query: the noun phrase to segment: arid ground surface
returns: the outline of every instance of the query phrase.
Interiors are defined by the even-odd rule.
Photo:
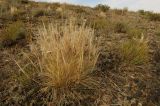
[[[23,0],[21,2],[17,0],[17,2],[10,2],[4,1],[0,2],[0,105],[3,106],[39,106],[43,105],[52,106],[58,105],[75,106],[79,105],[82,106],[119,106],[160,106],[160,14],[150,12],[141,10],[137,12],[132,12],[125,9],[120,10],[116,9],[109,9],[109,7],[100,5],[94,8],[64,4],[52,3],[54,4],[44,3],[30,2]],[[92,91],[92,89],[78,93],[81,97],[80,100],[75,101],[74,99],[67,98],[65,103],[62,104],[52,103],[50,98],[45,93],[37,94],[36,90],[31,88],[38,88],[37,85],[31,82],[25,82],[25,86],[21,85],[19,78],[23,76],[17,63],[25,64],[28,61],[23,61],[24,60],[23,52],[30,53],[30,44],[34,44],[36,41],[36,37],[40,34],[39,28],[40,28],[51,23],[63,25],[67,20],[73,20],[76,25],[81,26],[83,23],[94,30],[94,44],[97,45],[99,53],[98,59],[94,68],[93,76],[98,82],[98,90]],[[80,88],[84,88],[80,86]]]

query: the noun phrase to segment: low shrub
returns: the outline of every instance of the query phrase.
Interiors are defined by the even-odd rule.
[[[141,15],[145,15],[145,11],[143,10],[138,10],[138,13]]]
[[[106,5],[99,4],[94,8],[97,10],[104,11],[102,12],[107,12],[110,8],[110,7]]]
[[[149,58],[149,48],[147,43],[147,39],[146,41],[143,37],[140,39],[134,39],[127,41],[126,41],[122,43],[120,48],[120,52],[122,59],[122,61],[124,64],[129,66],[130,65],[141,65],[147,63]]]
[[[82,104],[84,103],[84,99],[92,99],[96,92],[97,88],[97,81],[94,80],[92,74],[94,68],[99,54],[96,46],[93,42],[94,33],[92,29],[84,26],[85,25],[79,26],[75,25],[71,23],[63,25],[49,25],[48,27],[40,28],[38,37],[35,45],[31,45],[31,52],[32,58],[29,58],[29,62],[30,66],[27,70],[27,73],[25,67],[20,67],[21,71],[28,77],[23,77],[20,81],[24,88],[24,81],[28,83],[29,82],[30,87],[26,88],[32,90],[36,90],[30,95],[35,95],[37,101],[43,98],[43,104],[48,104],[57,106]],[[33,86],[35,82],[39,86]],[[38,99],[39,94],[42,96]],[[29,71],[32,74],[28,74]]]
[[[121,22],[116,22],[118,23],[115,23],[114,27],[114,31],[117,33],[126,33],[128,29],[126,24]]]
[[[11,24],[5,29],[4,33],[5,34],[1,36],[1,39],[4,46],[7,45],[5,46],[9,45],[8,46],[13,44],[14,43],[18,40],[24,38],[26,34],[23,22],[19,21],[15,22]]]

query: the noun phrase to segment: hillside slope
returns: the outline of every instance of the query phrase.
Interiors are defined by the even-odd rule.
[[[12,0],[2,0],[0,3],[0,105],[5,106],[20,106],[27,105],[40,106],[38,105],[57,106],[61,105],[68,106],[110,106],[114,105],[123,106],[160,106],[160,14],[142,10],[135,12],[128,11],[126,7],[124,10],[116,9],[111,9],[105,5],[99,5],[94,8],[75,5],[54,3],[40,3],[23,0],[17,0],[13,2]],[[48,70],[52,66],[55,73],[43,71],[44,70]],[[44,72],[35,72],[35,70],[40,70]],[[33,52],[32,44],[35,50],[36,51]],[[55,75],[60,76],[54,79]],[[53,35],[56,38],[49,37]],[[36,84],[37,80],[40,84]],[[59,67],[54,64],[57,63]],[[56,55],[59,60],[56,59]],[[60,72],[64,70],[64,73]],[[50,84],[49,82],[53,80]],[[46,54],[48,53],[53,55]]]

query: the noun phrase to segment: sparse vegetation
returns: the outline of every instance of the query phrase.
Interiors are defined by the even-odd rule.
[[[160,21],[160,14],[156,13],[150,13],[148,14],[149,20],[154,21]]]
[[[132,38],[139,38],[144,35],[145,31],[141,29],[136,28],[132,28],[127,31],[128,35]]]
[[[126,33],[127,31],[127,25],[126,24],[121,22],[117,22],[116,24],[115,22],[114,30],[115,32],[120,33]]]
[[[155,106],[159,106],[160,82],[159,76],[160,64],[160,37],[159,13],[143,10],[137,12],[131,11],[127,8],[119,9],[113,9],[106,5],[98,5],[94,8],[85,6],[69,4],[36,2],[29,0],[0,0],[0,106],[65,106],[105,106],[116,105]]]
[[[104,32],[108,32],[112,30],[113,29],[113,25],[110,24],[112,24],[109,20],[102,18],[98,18],[96,19],[92,22],[91,23],[94,29],[95,27],[96,30],[100,30]]]
[[[26,34],[25,30],[24,25],[21,21],[16,21],[18,22],[15,22],[9,25],[2,36],[0,38],[2,42],[3,45],[5,46],[9,45],[8,46],[13,44],[14,43],[19,39],[20,39],[24,38]]]
[[[133,39],[129,41],[127,41],[123,43],[122,44],[120,48],[121,55],[122,57],[122,61],[125,63],[123,64],[130,65],[139,65],[146,64],[148,62],[149,54],[148,56],[149,50],[149,46],[148,48],[147,39],[146,41],[143,37],[140,39]]]

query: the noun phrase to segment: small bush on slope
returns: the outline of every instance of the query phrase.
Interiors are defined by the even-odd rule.
[[[61,26],[51,25],[47,28],[43,28],[39,30],[39,35],[36,45],[31,45],[33,57],[34,59],[29,58],[31,66],[28,68],[19,67],[24,74],[17,78],[21,78],[19,81],[21,82],[22,86],[33,85],[29,82],[37,82],[39,86],[28,86],[28,89],[38,89],[38,91],[34,92],[37,96],[33,97],[39,97],[37,95],[46,94],[40,98],[44,98],[42,101],[38,98],[36,99],[44,103],[41,104],[46,104],[50,102],[51,105],[64,105],[71,104],[76,105],[81,102],[85,99],[94,98],[93,96],[96,92],[97,81],[92,79],[91,74],[93,70],[98,57],[98,53],[97,48],[93,42],[94,33],[92,29],[88,28],[83,25],[81,26],[77,26],[71,23]],[[27,77],[23,77],[25,74]],[[26,84],[28,82],[31,84]]]
[[[6,46],[12,45],[14,43],[19,39],[20,39],[24,38],[26,34],[23,22],[19,21],[18,21],[16,22],[15,22],[9,25],[6,29],[4,33],[4,35],[2,35],[0,39],[1,39],[3,45]]]
[[[122,44],[120,48],[120,52],[122,59],[123,63],[127,65],[140,65],[148,62],[149,55],[148,54],[149,50],[148,46],[147,41],[142,38],[140,39],[133,39],[129,41],[127,41],[123,43]]]
[[[104,11],[102,12],[107,12],[110,8],[110,7],[106,5],[99,4],[94,8],[97,10]]]
[[[116,22],[118,23],[115,23],[114,27],[114,31],[117,33],[126,33],[128,29],[126,24],[121,22]]]
[[[104,18],[97,18],[91,21],[91,23],[92,27],[96,30],[98,30],[102,32],[109,32],[110,30],[110,33],[113,29],[112,22],[111,22],[108,20]]]
[[[145,15],[145,11],[143,10],[138,10],[138,13],[141,15]]]

